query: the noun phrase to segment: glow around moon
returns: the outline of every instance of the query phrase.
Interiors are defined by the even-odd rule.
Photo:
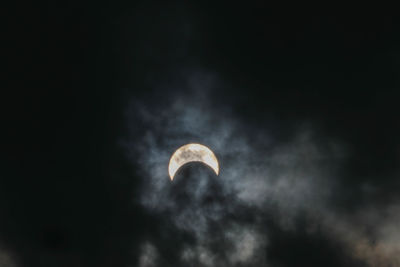
[[[205,146],[200,144],[191,143],[186,145],[182,146],[175,151],[171,157],[169,163],[169,170],[168,168],[170,178],[172,181],[174,177],[179,168],[185,164],[191,162],[202,162],[212,168],[217,176],[219,173],[219,164],[217,159],[215,155],[212,150]]]

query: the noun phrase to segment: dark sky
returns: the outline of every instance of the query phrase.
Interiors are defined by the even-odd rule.
[[[400,74],[400,31],[394,20],[395,11],[370,7],[369,11],[343,12],[332,15],[268,5],[258,0],[239,4],[207,3],[200,0],[163,3],[152,1],[117,1],[106,3],[71,1],[67,3],[26,4],[4,11],[6,20],[3,39],[6,68],[1,104],[4,161],[0,177],[0,266],[54,266],[139,267],[162,266],[270,266],[274,267],[329,266],[391,267],[400,265],[400,143],[399,98]],[[201,142],[213,149],[220,161],[221,175],[217,177],[203,166],[192,164],[185,166],[173,185],[169,182],[167,172],[168,158],[177,147],[190,142]]]

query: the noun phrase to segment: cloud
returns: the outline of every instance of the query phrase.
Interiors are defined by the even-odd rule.
[[[346,185],[341,177],[344,164],[349,156],[346,146],[338,140],[324,137],[310,122],[300,122],[288,139],[279,140],[271,133],[276,130],[267,124],[255,126],[242,118],[237,117],[227,102],[221,101],[217,104],[210,96],[213,89],[224,84],[214,76],[207,73],[196,72],[192,75],[185,75],[180,82],[170,85],[175,88],[186,88],[186,92],[174,90],[162,101],[150,102],[134,100],[128,108],[127,117],[131,133],[123,142],[129,158],[137,166],[135,170],[142,179],[138,199],[143,208],[159,220],[157,233],[164,232],[164,237],[158,237],[148,232],[153,244],[149,246],[144,239],[140,261],[142,265],[164,261],[163,266],[260,266],[292,266],[283,259],[273,260],[269,251],[273,251],[276,240],[271,238],[277,228],[288,241],[299,229],[299,217],[304,221],[306,234],[313,238],[325,240],[326,249],[332,251],[331,255],[337,256],[329,244],[339,244],[343,258],[369,266],[389,267],[398,264],[400,232],[398,226],[400,212],[395,211],[397,206],[387,209],[386,221],[379,219],[380,212],[363,208],[356,215],[350,216],[338,210],[336,206],[341,192]],[[206,166],[193,164],[178,171],[175,181],[171,183],[167,172],[169,157],[178,147],[191,142],[202,143],[213,150],[220,162],[220,176],[215,176]],[[370,234],[361,226],[363,222],[376,223],[372,228],[374,233]],[[174,244],[175,250],[165,250],[170,243]],[[173,253],[177,254],[168,258]]]
[[[324,221],[325,227],[329,230],[332,237],[343,241],[351,253],[353,257],[361,260],[371,267],[386,267],[399,266],[400,262],[400,203],[390,205],[386,207],[363,209],[358,212],[347,217],[333,217],[325,216]]]
[[[151,244],[149,243],[144,243],[146,244],[142,244],[141,249],[140,247],[141,251],[139,261],[139,267],[155,267],[156,265],[157,258],[158,256],[156,248]]]
[[[16,267],[16,265],[12,258],[10,254],[0,249],[0,266],[3,267]]]

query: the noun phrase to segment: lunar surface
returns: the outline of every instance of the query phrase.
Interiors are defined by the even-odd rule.
[[[201,162],[212,168],[217,176],[219,173],[219,164],[217,159],[215,155],[210,148],[200,144],[190,143],[192,144],[187,144],[177,149],[170,158],[168,171],[171,181],[173,180],[176,173],[179,169],[181,167],[185,164],[191,162]]]

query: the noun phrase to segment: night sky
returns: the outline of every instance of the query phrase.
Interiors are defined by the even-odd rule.
[[[94,266],[101,267],[187,267],[304,267],[389,267],[400,266],[400,91],[400,30],[394,20],[395,10],[384,10],[374,6],[368,9],[330,14],[268,5],[261,1],[247,1],[240,4],[202,1],[124,1],[106,3],[71,1],[67,3],[27,3],[4,11],[3,52],[6,65],[1,101],[3,162],[0,177],[0,267]],[[168,176],[168,159],[179,146],[192,142],[201,143],[211,148],[219,160],[221,172],[217,177],[210,168],[198,163],[189,163],[180,169],[172,183]]]

